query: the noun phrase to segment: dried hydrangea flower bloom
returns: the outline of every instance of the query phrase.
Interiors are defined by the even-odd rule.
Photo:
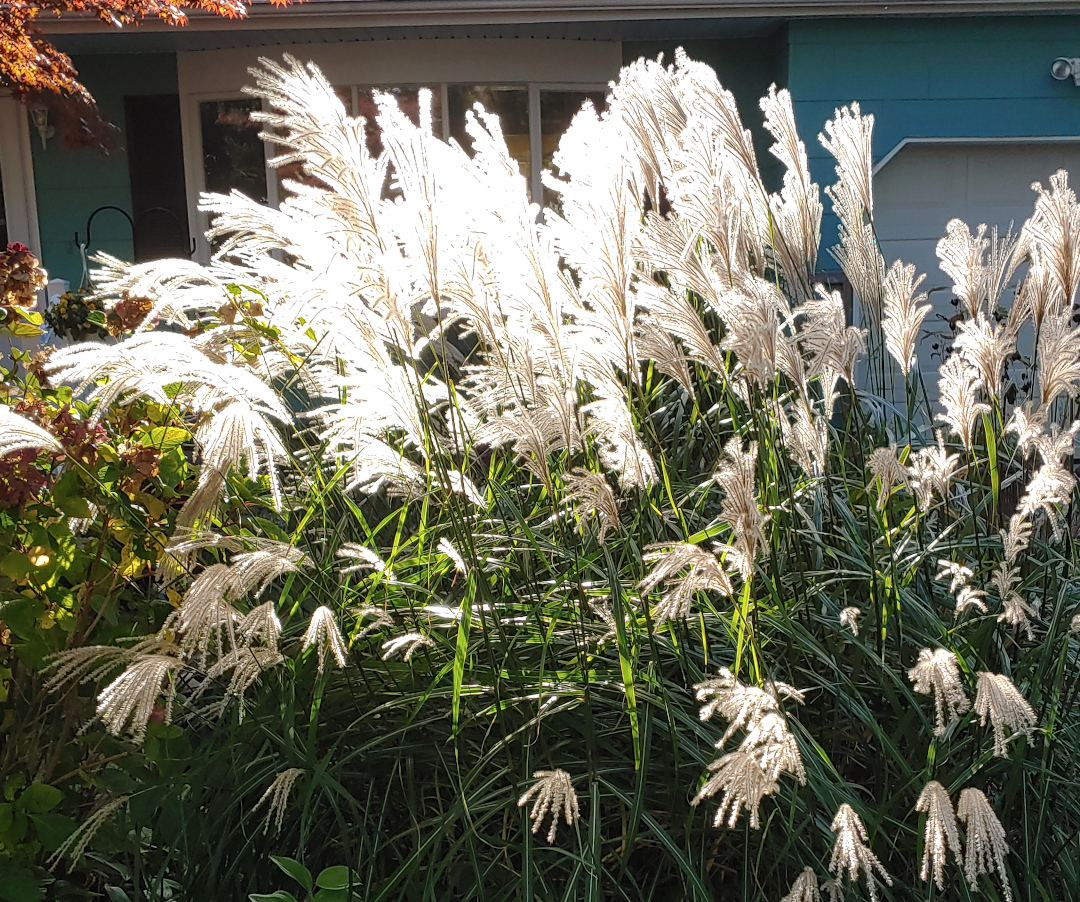
[[[532,823],[531,833],[537,833],[546,817],[551,814],[551,823],[547,838],[548,843],[553,843],[556,836],[559,814],[563,816],[567,825],[571,826],[579,820],[580,814],[578,800],[568,773],[560,769],[549,771],[536,771],[533,775],[535,782],[518,800],[518,807],[522,807],[532,801],[532,809],[529,816]]]

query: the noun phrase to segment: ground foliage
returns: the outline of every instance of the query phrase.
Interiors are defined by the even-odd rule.
[[[6,689],[0,845],[7,882],[59,897],[85,887],[120,898],[226,899],[279,890],[322,890],[324,899],[784,899],[1065,898],[1080,881],[1073,437],[1080,340],[1072,315],[1080,266],[1080,211],[1062,173],[1035,195],[1035,215],[1014,238],[952,224],[939,250],[961,305],[954,353],[940,375],[920,371],[916,351],[926,310],[913,270],[884,262],[874,240],[870,128],[857,107],[838,111],[821,140],[839,163],[830,198],[842,224],[836,256],[856,294],[861,329],[847,325],[842,297],[815,286],[821,209],[786,92],[771,92],[761,105],[787,173],[780,194],[767,192],[732,99],[707,68],[680,57],[673,66],[643,61],[623,71],[602,118],[586,108],[563,140],[556,162],[561,214],[539,215],[491,117],[470,119],[471,156],[379,99],[384,156],[370,157],[364,131],[313,67],[265,63],[254,77],[283,164],[303,161],[307,177],[276,212],[238,195],[206,198],[219,254],[208,268],[179,260],[133,267],[105,258],[96,280],[118,338],[18,360],[6,377],[3,535],[13,549],[0,560]]]

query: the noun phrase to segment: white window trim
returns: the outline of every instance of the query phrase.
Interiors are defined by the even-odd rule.
[[[24,243],[40,260],[41,250],[30,138],[29,120],[26,108],[8,91],[0,89],[0,172],[2,176],[3,199],[9,240]]]

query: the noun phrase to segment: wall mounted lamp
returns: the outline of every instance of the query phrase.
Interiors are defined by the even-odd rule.
[[[47,140],[55,135],[55,128],[48,121],[48,109],[43,106],[35,106],[30,108],[30,116],[35,128],[41,139],[43,149],[45,149]]]
[[[1051,74],[1054,79],[1062,81],[1072,77],[1075,85],[1080,87],[1080,58],[1069,58],[1061,57],[1054,60],[1051,66]]]

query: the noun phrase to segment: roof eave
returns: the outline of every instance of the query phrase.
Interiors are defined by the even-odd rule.
[[[787,18],[939,16],[982,14],[1043,14],[1080,12],[1078,0],[890,0],[881,3],[862,0],[700,0],[311,0],[284,7],[257,1],[246,18],[229,20],[203,14],[192,15],[186,28],[201,31],[323,28],[341,26],[385,27],[427,25],[464,25],[658,19]],[[93,18],[67,15],[62,19],[40,20],[41,29],[51,34],[83,34],[110,30]],[[144,30],[162,30],[171,27],[157,20],[146,20],[137,26]]]

